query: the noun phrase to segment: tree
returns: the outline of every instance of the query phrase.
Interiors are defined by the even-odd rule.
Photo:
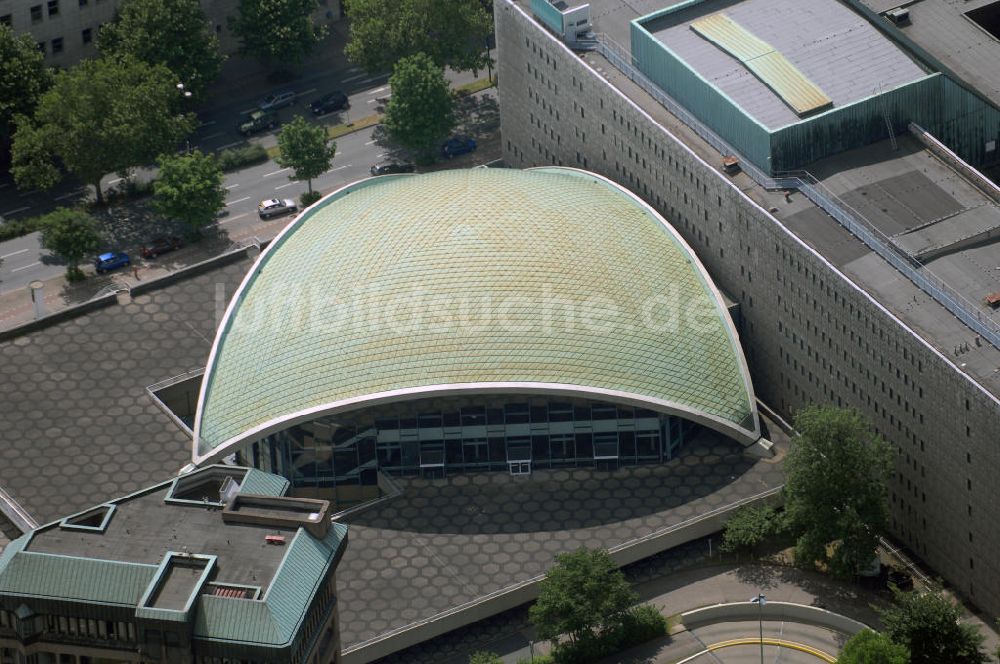
[[[471,654],[469,659],[468,664],[503,664],[503,661],[499,655],[491,652],[482,651],[478,651]]]
[[[454,127],[453,99],[442,69],[425,54],[417,54],[398,61],[390,80],[392,91],[383,122],[391,138],[399,144],[416,152],[424,158],[430,157],[439,143]]]
[[[538,598],[529,610],[529,616],[540,639],[555,639],[564,634],[568,634],[573,644],[594,639],[620,627],[627,611],[637,598],[621,571],[616,567],[606,551],[582,548],[574,552],[557,555],[555,563],[540,584]]]
[[[906,646],[895,643],[885,635],[865,628],[849,639],[844,646],[837,660],[837,664],[910,664],[910,654]]]
[[[44,64],[44,57],[31,35],[26,33],[16,37],[11,27],[5,24],[0,24],[0,139],[4,139],[11,134],[15,116],[19,115],[28,116],[33,112],[40,97],[51,83],[51,72]]]
[[[884,529],[888,511],[886,485],[891,472],[891,451],[886,442],[871,433],[868,423],[857,412],[829,407],[812,407],[798,413],[794,425],[801,435],[794,443],[785,463],[785,510],[787,523],[797,536],[796,559],[807,566],[819,561],[825,563],[836,575],[850,575],[870,563],[874,556],[879,532]],[[834,543],[832,556],[829,548]]]
[[[159,159],[159,174],[154,184],[154,207],[163,215],[183,221],[190,237],[197,237],[203,227],[213,222],[225,204],[226,191],[223,186],[224,176],[217,159],[212,155],[206,155],[197,150],[184,155],[162,154]]]
[[[753,505],[739,508],[726,522],[724,527],[722,549],[727,552],[746,551],[752,552],[768,537],[780,531],[780,524],[778,514],[774,508],[762,505]]]
[[[98,224],[94,217],[82,210],[66,208],[59,208],[39,219],[42,246],[67,261],[67,278],[72,281],[83,277],[78,267],[79,262],[87,255],[97,250],[101,243]]]
[[[974,625],[961,622],[961,612],[955,604],[938,591],[918,592],[905,592],[894,589],[894,604],[888,608],[879,611],[885,634],[894,642],[905,645],[910,651],[912,664],[939,664],[944,661],[953,664],[982,664],[989,661],[983,647],[984,637]]]
[[[346,0],[345,10],[351,21],[349,42],[345,50],[350,60],[371,73],[388,71],[397,60],[423,52],[440,67],[449,66],[458,71],[484,69],[487,63],[486,43],[493,30],[492,18],[479,0]]]
[[[241,41],[241,54],[254,56],[266,63],[297,64],[312,51],[316,44],[326,33],[325,27],[314,23],[311,15],[318,7],[317,0],[240,0],[238,16],[230,20],[231,28]]]
[[[336,151],[336,145],[327,135],[325,127],[309,123],[300,116],[295,116],[292,121],[284,127],[278,136],[279,155],[275,161],[281,166],[293,169],[292,180],[307,180],[310,198],[312,194],[312,179],[328,171]]]
[[[13,145],[13,174],[19,186],[50,188],[61,178],[56,159],[71,173],[95,188],[98,204],[103,202],[100,180],[108,173],[117,172],[124,177],[130,168],[152,162],[158,154],[175,149],[180,140],[195,127],[194,115],[177,113],[180,101],[174,75],[162,65],[151,66],[129,57],[85,60],[71,69],[57,74],[53,86],[41,98],[33,119],[18,122]]]
[[[219,73],[224,58],[219,49],[219,41],[198,0],[125,0],[119,7],[115,19],[101,28],[98,34],[98,47],[105,56],[130,55],[150,65],[162,64],[174,73],[177,80],[196,96],[200,96]]]

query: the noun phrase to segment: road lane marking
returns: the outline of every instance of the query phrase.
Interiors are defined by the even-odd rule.
[[[240,186],[240,184],[233,184],[225,187],[225,189],[230,190],[236,188]]]
[[[216,150],[223,150],[239,145],[243,143],[243,141],[237,141],[232,143],[221,146]]]
[[[312,88],[310,89],[296,94],[296,97],[300,97],[313,93],[317,91],[317,88]]]
[[[368,94],[374,94],[388,90],[388,86],[384,86],[379,88],[368,91]]]
[[[68,198],[78,196],[77,192],[70,192],[72,193],[65,194],[61,196],[56,197],[54,200],[63,200]]]
[[[298,184],[299,183],[294,181],[276,187],[276,190],[280,190],[280,189]]]
[[[372,140],[367,142],[366,141],[365,145],[368,146],[372,145],[376,143],[376,140]]]
[[[385,75],[380,75],[378,76],[372,77],[367,79],[362,82],[364,83],[368,83],[383,79]]]
[[[249,200],[250,196],[246,196],[248,197],[245,197],[228,202],[226,204],[227,207],[234,204],[247,200]]]
[[[365,103],[372,104],[374,103],[379,100],[376,99],[370,99]]]
[[[269,173],[266,174],[262,177],[267,177],[285,172],[286,171],[290,170],[290,167],[288,167]]]
[[[211,121],[205,122],[200,125],[199,124],[199,128],[209,126],[216,124],[216,121],[212,120],[214,121]]]
[[[225,133],[223,132],[217,132],[204,137],[203,138],[202,140],[209,140],[223,135]]]
[[[3,216],[7,216],[11,215],[27,210],[31,208],[31,206],[25,206],[2,213]]]
[[[328,170],[327,173],[337,171],[351,167],[354,164],[350,164],[342,166],[341,166],[334,168]]]
[[[24,249],[17,251],[3,255],[0,255],[0,259],[4,259],[17,255],[28,252],[30,250],[28,249]]]
[[[359,74],[343,80],[342,83],[346,83],[366,77],[365,76],[365,74]]]
[[[247,216],[250,214],[248,213],[242,213],[242,214],[230,217],[222,221],[218,221],[219,225],[225,224]]]
[[[240,115],[243,115],[251,113],[257,110],[259,110],[255,107],[250,109],[239,111]]]
[[[10,183],[4,183],[0,184],[0,189],[9,187],[10,185]]]
[[[25,197],[33,195],[39,193],[37,190],[28,190],[30,191],[23,192],[18,194],[18,196],[22,198]]]
[[[119,177],[119,178],[112,180],[107,184],[110,186],[122,181],[124,178]]]
[[[12,269],[11,272],[15,272],[31,268],[36,266],[41,265],[41,262],[36,262],[29,264],[22,267]]]

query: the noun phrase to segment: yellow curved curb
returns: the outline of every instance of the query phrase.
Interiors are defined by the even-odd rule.
[[[836,658],[814,647],[796,642],[787,641],[779,639],[765,638],[763,641],[764,645],[768,645],[794,649],[814,656],[830,664],[835,664]],[[712,651],[728,647],[743,645],[759,645],[762,640],[753,638],[741,638],[716,643],[707,646],[705,651]]]

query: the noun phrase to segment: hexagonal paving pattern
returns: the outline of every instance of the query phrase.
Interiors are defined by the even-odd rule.
[[[705,430],[698,438],[688,443],[677,458],[664,465],[623,468],[613,472],[580,469],[536,471],[530,478],[515,478],[503,473],[456,475],[437,480],[398,478],[403,494],[343,520],[350,525],[350,543],[338,570],[342,641],[345,648],[545,572],[556,554],[584,546],[607,548],[676,525],[711,510],[782,484],[781,463],[756,460],[744,455],[742,447]]]
[[[232,295],[251,263],[243,260],[136,297],[131,304],[103,308],[0,343],[0,358],[4,379],[0,384],[0,484],[41,524],[171,477],[190,460],[190,438],[150,399],[145,387],[205,364],[215,332],[216,288],[221,283],[225,299]]]

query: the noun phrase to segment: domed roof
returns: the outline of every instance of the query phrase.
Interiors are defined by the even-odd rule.
[[[457,393],[557,394],[639,405],[701,422],[749,444],[760,438],[753,391],[735,330],[718,293],[692,251],[664,220],[633,194],[600,176],[565,168],[520,170],[480,169],[369,178],[327,196],[284,229],[250,271],[229,306],[210,354],[195,421],[194,460],[199,463],[226,455],[241,444],[317,416],[393,401]]]

